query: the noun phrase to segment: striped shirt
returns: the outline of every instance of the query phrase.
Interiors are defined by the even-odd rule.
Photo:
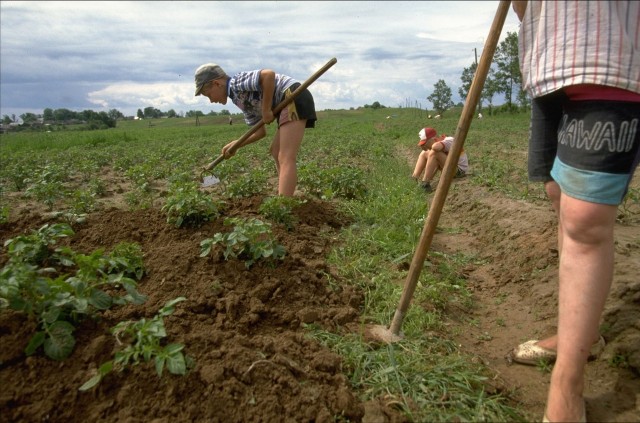
[[[617,88],[640,94],[640,1],[590,1],[578,0],[554,1],[529,1],[519,30],[519,56],[523,87],[534,97],[539,97],[569,86],[584,84],[594,84]]]
[[[235,74],[229,81],[227,91],[227,95],[238,108],[243,112],[245,121],[248,125],[252,126],[261,121],[262,117],[262,90],[260,86],[259,79],[261,70],[253,70],[255,71],[242,72]],[[284,92],[298,81],[288,76],[275,73],[275,90],[273,98],[273,108],[284,99]]]

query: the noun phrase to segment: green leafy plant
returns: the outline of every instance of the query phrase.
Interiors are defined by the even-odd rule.
[[[25,194],[32,197],[48,206],[49,210],[52,210],[55,202],[66,196],[66,190],[62,182],[68,177],[66,173],[61,167],[52,165],[47,165],[37,173],[33,181],[29,180],[30,184],[26,190]]]
[[[131,252],[132,247],[126,245],[117,247],[112,255],[106,255],[99,249],[88,255],[76,253],[68,247],[58,248],[52,251],[50,247],[59,238],[74,233],[65,223],[51,226],[46,225],[30,235],[18,237],[7,241],[9,260],[0,272],[0,307],[8,308],[25,313],[37,322],[38,328],[25,349],[26,355],[31,355],[42,346],[46,355],[55,360],[62,360],[70,354],[75,345],[74,326],[81,318],[95,315],[98,310],[105,310],[113,306],[129,303],[140,304],[147,298],[138,292],[136,281],[127,276],[141,277],[143,273],[140,262],[141,257]],[[76,267],[75,275],[69,276],[63,273],[63,268]],[[121,287],[125,292],[122,296],[117,294]]]
[[[24,262],[37,265],[42,264],[53,254],[48,247],[56,243],[58,239],[74,235],[74,232],[68,224],[60,223],[51,225],[45,224],[35,231],[31,231],[30,235],[21,235],[5,241],[4,245],[8,250],[9,257],[11,262]]]
[[[232,198],[236,198],[249,197],[261,193],[265,188],[267,180],[267,177],[265,172],[259,169],[255,169],[250,172],[239,175],[229,182],[225,189],[225,193]]]
[[[156,372],[161,378],[165,366],[171,374],[185,375],[187,370],[187,361],[183,353],[184,346],[180,344],[161,345],[162,341],[167,335],[164,323],[164,317],[173,314],[176,304],[187,299],[181,296],[167,302],[154,317],[148,320],[144,318],[137,321],[125,321],[119,323],[110,330],[115,337],[118,345],[127,344],[123,349],[115,353],[114,359],[103,363],[98,369],[98,373],[82,385],[78,390],[85,391],[97,385],[106,375],[115,369],[121,371],[128,366],[137,366],[141,361],[148,362],[154,360]]]
[[[293,197],[275,196],[273,197],[266,197],[263,201],[259,208],[259,213],[272,220],[283,225],[288,229],[292,229],[295,223],[296,219],[295,215],[292,214],[293,209],[303,203],[303,200]]]
[[[217,217],[222,206],[223,202],[219,200],[215,200],[197,189],[197,185],[192,182],[184,182],[180,183],[175,183],[170,190],[170,194],[161,210],[167,214],[167,222],[179,228],[186,226],[198,226]]]
[[[204,239],[200,244],[201,248],[201,258],[209,255],[214,245],[219,244],[223,246],[224,250],[224,256],[227,261],[230,257],[243,259],[248,268],[259,260],[267,260],[282,259],[285,254],[285,248],[276,241],[271,232],[271,225],[258,219],[254,218],[245,219],[241,218],[226,218],[224,221],[225,226],[234,225],[233,231],[228,233],[216,233],[213,238]]]
[[[352,199],[360,199],[366,194],[367,190],[364,176],[362,170],[352,167],[344,166],[340,166],[327,169],[322,169],[312,162],[301,166],[299,174],[299,181],[301,186],[312,195],[325,199],[339,198]]]
[[[9,214],[9,207],[7,206],[0,206],[0,224],[3,224],[8,222]]]

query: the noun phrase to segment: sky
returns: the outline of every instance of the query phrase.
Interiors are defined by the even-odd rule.
[[[230,101],[225,105],[211,104],[207,98],[194,96],[194,72],[202,63],[218,63],[230,76],[236,72],[268,68],[303,82],[332,58],[338,62],[310,86],[317,110],[355,108],[376,102],[388,107],[416,106],[428,110],[433,106],[427,99],[441,78],[451,88],[454,103],[461,101],[458,92],[462,70],[480,59],[499,1],[234,1],[224,2],[150,1],[118,2],[72,1],[0,1],[0,115],[42,114],[45,108],[57,109],[106,111],[117,109],[126,116],[134,116],[139,108],[153,107],[165,112],[172,109],[178,113],[197,110],[207,113],[225,109],[233,113],[240,112]],[[501,42],[508,32],[518,32],[518,19],[510,9],[501,34]]]

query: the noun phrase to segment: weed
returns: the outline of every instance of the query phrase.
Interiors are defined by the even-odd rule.
[[[629,359],[628,354],[623,354],[619,353],[614,355],[609,359],[609,364],[611,367],[620,368],[628,368],[629,366]]]

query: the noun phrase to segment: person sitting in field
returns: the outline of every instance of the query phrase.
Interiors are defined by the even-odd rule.
[[[422,150],[417,160],[412,176],[415,180],[419,180],[422,174],[421,187],[428,193],[434,191],[431,182],[437,171],[443,169],[449,152],[454,142],[454,137],[447,137],[444,133],[439,136],[434,128],[426,127],[419,131],[420,140],[418,144]],[[460,178],[466,175],[469,166],[467,154],[462,150],[457,166],[457,170],[454,178]]]

